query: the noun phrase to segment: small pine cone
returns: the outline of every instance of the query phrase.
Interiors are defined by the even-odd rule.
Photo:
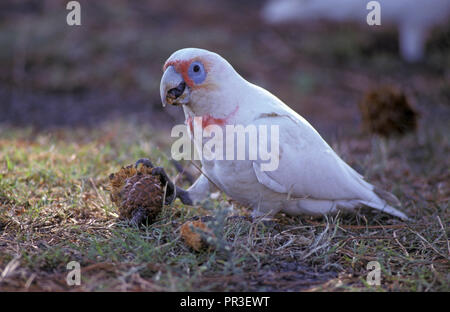
[[[145,210],[145,213],[150,222],[159,214],[163,206],[163,202],[164,190],[158,176],[146,175],[139,173],[137,175],[127,179],[127,181],[121,193],[123,199],[119,209],[121,217],[124,218],[131,219],[135,210],[141,208]]]
[[[199,251],[209,246],[208,242],[204,239],[200,233],[201,231],[206,233],[212,237],[214,236],[210,228],[208,228],[206,224],[200,220],[195,221],[188,221],[184,223],[181,227],[180,232],[182,238],[184,239],[185,243],[196,251]]]
[[[412,107],[408,99],[404,93],[392,87],[382,87],[367,92],[364,98],[358,105],[362,115],[362,121],[364,129],[371,133],[387,137],[394,135],[402,135],[408,132],[416,131],[418,114]]]

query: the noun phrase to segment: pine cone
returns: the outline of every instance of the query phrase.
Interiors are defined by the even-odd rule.
[[[390,86],[387,86],[369,91],[364,98],[359,104],[359,106],[362,116],[363,127],[369,132],[383,136],[388,137],[392,135],[401,135],[415,130],[417,126],[417,112],[412,108],[406,95],[400,91]]]
[[[151,175],[152,168],[141,166],[137,169],[131,165],[121,169],[119,172],[110,175],[111,193],[111,199],[119,209],[120,218],[131,220],[134,224],[138,225],[146,219],[149,223],[153,222],[155,218],[161,211],[163,206],[164,188],[158,176]]]
[[[209,235],[214,236],[210,228],[208,228],[206,224],[200,220],[195,221],[188,221],[184,223],[181,227],[180,232],[182,238],[183,238],[187,245],[194,249],[195,251],[199,251],[209,246],[208,242],[205,240],[199,232],[203,232]]]

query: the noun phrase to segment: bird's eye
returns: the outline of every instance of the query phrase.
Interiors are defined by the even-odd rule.
[[[195,62],[192,62],[188,70],[188,74],[189,76],[195,84],[199,84],[203,82],[205,80],[206,76],[206,72],[202,63],[198,61],[193,61]]]

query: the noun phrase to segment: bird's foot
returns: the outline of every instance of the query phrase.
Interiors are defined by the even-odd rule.
[[[177,197],[184,203],[182,204],[192,205],[193,203],[190,197],[188,192],[174,185],[174,184],[169,177],[165,171],[163,167],[154,167],[152,163],[149,159],[144,158],[139,160],[135,163],[136,169],[140,163],[141,164],[150,168],[152,168],[152,175],[159,176],[160,181],[163,186],[166,186],[166,190],[165,203],[167,205],[171,204]]]
[[[183,204],[188,205],[193,205],[193,202],[188,192],[178,187],[176,187],[176,197],[177,197],[181,200]]]
[[[154,167],[152,163],[149,159],[145,158],[142,158],[137,161],[136,160],[135,167],[136,168],[138,168],[139,164],[141,164],[147,167],[152,168]]]

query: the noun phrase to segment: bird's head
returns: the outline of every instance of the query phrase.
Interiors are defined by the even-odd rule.
[[[186,48],[174,52],[165,63],[163,69],[164,72],[160,84],[160,93],[163,106],[167,104],[178,105],[186,105],[191,107],[200,105],[204,102],[214,103],[218,101],[221,96],[233,83],[233,78],[240,77],[226,60],[217,54],[206,50],[194,48]]]

